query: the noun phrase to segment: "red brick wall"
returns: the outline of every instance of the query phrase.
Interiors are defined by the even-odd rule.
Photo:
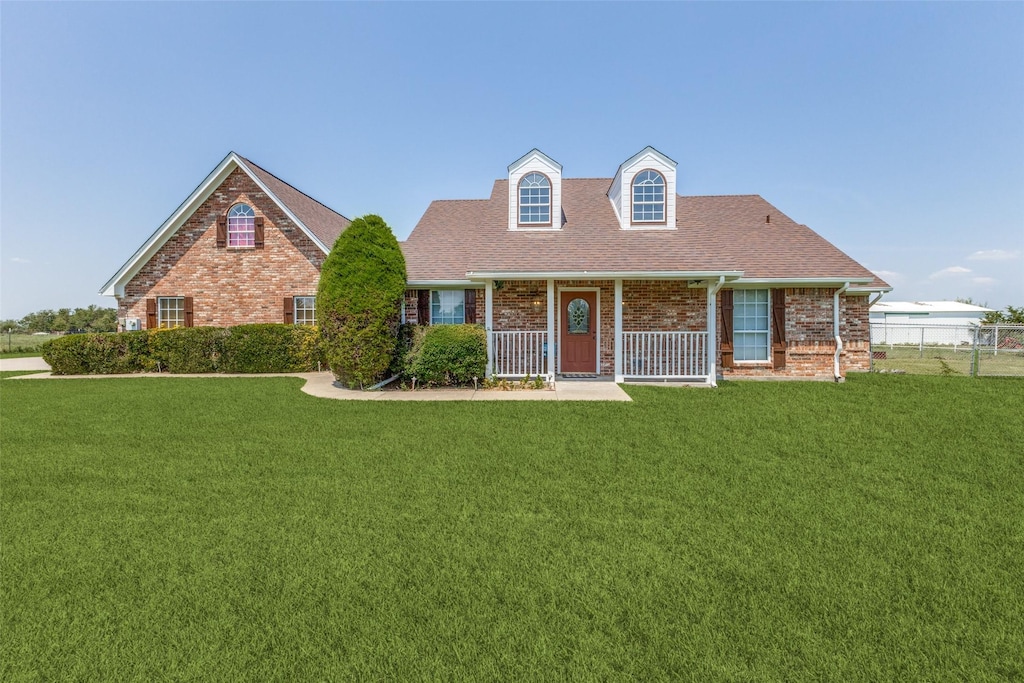
[[[118,302],[118,316],[139,318],[146,327],[146,299],[164,296],[193,296],[194,326],[230,326],[249,323],[283,322],[283,297],[316,294],[320,266],[326,256],[242,170],[236,169],[227,178],[126,285],[125,294]],[[216,220],[237,202],[246,202],[264,219],[265,245],[261,250],[216,247]]]
[[[499,287],[496,283],[493,293],[493,312],[492,323],[494,331],[522,331],[527,330],[538,331],[547,329],[547,281],[502,281]]]
[[[623,281],[623,331],[704,331],[707,325],[707,289],[689,288],[685,281]]]
[[[731,369],[721,368],[721,356],[719,348],[718,363],[723,377],[781,376],[786,377],[833,378],[835,346],[833,331],[833,300],[835,289],[825,288],[787,288],[786,293],[786,367],[776,370],[770,361],[763,363],[738,363]],[[867,297],[840,295],[840,334],[844,347],[840,357],[840,374],[844,376],[846,371],[867,371],[870,367],[870,359]],[[719,315],[718,334],[721,340],[721,321]]]

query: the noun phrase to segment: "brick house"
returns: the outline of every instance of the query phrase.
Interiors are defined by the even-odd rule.
[[[283,322],[314,323],[314,301],[321,265],[337,238],[351,221],[232,151],[225,158],[101,289],[100,294],[116,298],[120,329],[151,329],[180,326],[230,326],[249,323]]]
[[[542,375],[598,375],[616,379],[686,379],[715,384],[717,378],[744,376],[842,378],[847,370],[869,369],[869,297],[892,290],[886,283],[803,224],[798,224],[759,196],[685,196],[677,194],[677,163],[649,146],[621,164],[612,178],[563,179],[562,166],[536,148],[509,166],[507,178],[496,180],[489,199],[432,202],[403,246],[407,264],[406,321],[416,323],[481,323],[487,331],[489,373],[501,376]]]

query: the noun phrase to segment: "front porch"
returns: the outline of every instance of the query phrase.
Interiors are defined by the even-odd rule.
[[[701,382],[712,386],[716,385],[715,296],[725,277],[701,279],[632,280],[628,279],[575,280],[502,280],[488,277],[485,281],[484,323],[487,331],[488,376],[515,377],[538,374],[552,379],[558,376],[604,376],[615,381],[648,380]]]

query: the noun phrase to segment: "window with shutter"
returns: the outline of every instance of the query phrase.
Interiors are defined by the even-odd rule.
[[[285,324],[294,324],[294,297],[284,297],[283,310],[283,320]]]
[[[785,308],[786,298],[784,289],[773,289],[772,294],[772,337],[773,365],[775,369],[785,368],[786,363],[786,335]]]
[[[475,324],[477,315],[476,312],[476,298],[477,290],[473,289],[467,289],[465,292],[465,322],[471,324]]]
[[[430,299],[430,290],[417,290],[417,324],[422,325],[426,325],[430,323],[430,310],[431,306]]]
[[[158,322],[157,301],[155,298],[146,299],[146,329],[158,329],[159,321]]]
[[[721,347],[722,364],[723,368],[730,368],[734,367],[733,342],[733,290],[721,290],[719,294],[722,332]]]

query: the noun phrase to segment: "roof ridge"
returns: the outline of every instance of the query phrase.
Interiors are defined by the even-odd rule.
[[[242,161],[253,166],[298,193],[340,217],[351,222],[351,219],[315,198],[292,185],[256,163],[238,153],[235,153]]]

